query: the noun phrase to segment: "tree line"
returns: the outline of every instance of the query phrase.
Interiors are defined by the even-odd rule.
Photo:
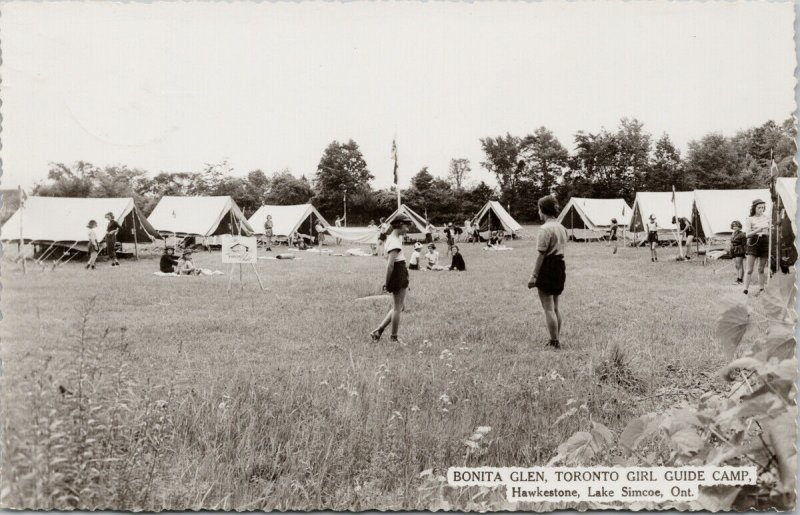
[[[536,199],[553,192],[563,204],[571,197],[623,198],[632,203],[635,192],[704,189],[738,189],[767,187],[772,158],[776,161],[780,176],[796,176],[794,123],[791,118],[779,124],[773,121],[726,136],[715,131],[689,143],[684,157],[666,133],[655,139],[638,120],[623,118],[616,129],[593,132],[579,131],[574,135],[573,148],[570,152],[548,128],[541,127],[524,136],[508,134],[479,139],[485,158],[478,164],[497,178],[497,187],[469,180],[474,166],[466,158],[451,158],[448,170],[433,174],[426,165],[413,176],[409,187],[401,191],[403,202],[434,223],[457,222],[473,216],[488,199],[499,200],[521,222],[537,220]],[[35,185],[34,195],[74,197],[133,197],[147,215],[164,195],[230,195],[248,216],[264,204],[288,205],[312,202],[329,221],[344,213],[346,203],[348,224],[361,225],[389,214],[396,208],[396,189],[374,189],[370,183],[374,178],[356,142],[330,142],[310,179],[282,169],[269,175],[257,168],[240,177],[227,161],[206,165],[198,172],[161,172],[153,176],[144,170],[121,165],[99,167],[82,161],[73,164],[51,163],[47,179]]]

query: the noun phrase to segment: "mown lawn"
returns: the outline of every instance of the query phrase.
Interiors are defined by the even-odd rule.
[[[468,272],[413,272],[401,333],[405,347],[371,343],[367,335],[389,307],[389,298],[357,300],[380,292],[385,262],[379,258],[340,257],[300,252],[301,261],[260,260],[257,266],[269,290],[262,293],[251,270],[244,268],[244,287],[226,292],[228,277],[156,278],[157,259],[128,260],[114,270],[103,262],[94,273],[73,262],[54,272],[31,271],[24,277],[16,264],[4,263],[2,270],[2,349],[7,448],[22,452],[29,427],[25,414],[68,398],[53,392],[60,386],[75,391],[75,343],[82,309],[95,297],[88,324],[90,338],[110,330],[107,341],[117,341],[124,327],[126,362],[141,410],[158,401],[167,422],[158,426],[160,449],[147,467],[124,469],[125,480],[147,476],[141,491],[118,494],[113,507],[141,508],[310,509],[427,508],[416,492],[420,471],[464,464],[531,466],[545,463],[565,438],[595,420],[618,430],[632,417],[655,406],[702,394],[722,357],[711,336],[723,299],[743,302],[730,267],[718,274],[699,262],[675,263],[676,250],[663,249],[660,263],[651,263],[647,249],[624,248],[614,257],[604,243],[571,243],[568,250],[566,290],[561,301],[565,322],[561,351],[546,350],[547,334],[536,294],[525,287],[535,258],[531,227],[527,238],[509,243],[514,251],[488,253],[471,244],[461,244]],[[6,502],[18,507],[51,507],[21,481],[16,490],[4,491]],[[481,452],[469,451],[463,440],[478,426],[493,427]],[[197,265],[229,272],[217,252],[196,254]],[[46,373],[44,401],[34,407],[26,394]],[[13,456],[4,456],[3,478],[17,477]],[[556,422],[568,404],[581,407],[577,414]],[[95,404],[113,403],[97,389]]]

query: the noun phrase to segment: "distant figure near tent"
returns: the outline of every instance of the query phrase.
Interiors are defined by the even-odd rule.
[[[179,260],[174,254],[174,247],[165,247],[162,255],[160,259],[159,268],[160,272],[165,273],[175,273],[175,268],[178,264]]]
[[[609,231],[609,241],[613,248],[612,254],[617,254],[618,250],[618,240],[617,235],[618,227],[618,223],[616,218],[611,218],[611,225]]]
[[[648,218],[648,221],[646,226],[647,240],[650,249],[651,257],[651,262],[658,262],[657,249],[659,242],[659,236],[658,232],[660,228],[655,215],[651,214]]]
[[[96,268],[95,263],[99,253],[99,244],[95,230],[94,230],[97,226],[97,222],[94,220],[90,220],[87,225],[88,232],[87,234],[88,246],[87,250],[89,255],[89,260],[85,268],[94,270]]]
[[[694,239],[694,231],[691,222],[685,217],[677,217],[673,216],[671,220],[673,225],[675,225],[678,229],[678,239],[683,242],[680,248],[683,253],[679,258],[690,259],[691,245]]]
[[[105,216],[108,221],[106,232],[106,251],[110,260],[112,261],[111,265],[112,267],[119,266],[116,253],[116,245],[117,235],[121,227],[114,219],[114,215],[113,212],[108,212]]]

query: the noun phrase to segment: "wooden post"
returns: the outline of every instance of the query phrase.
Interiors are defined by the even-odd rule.
[[[136,227],[136,223],[137,217],[136,208],[134,207],[132,211],[133,223],[134,250],[135,261],[136,259],[138,262],[138,240]]]
[[[26,259],[23,250],[24,240],[23,231],[24,205],[24,201],[22,197],[23,193],[20,185],[19,189],[20,193],[20,206],[19,210],[20,216],[20,223],[19,221],[20,230],[18,250],[20,256],[22,260],[22,264],[23,272],[26,276],[27,272]]]

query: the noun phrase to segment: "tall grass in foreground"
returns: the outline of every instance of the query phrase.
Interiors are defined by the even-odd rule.
[[[542,349],[546,338],[538,302],[524,285],[530,270],[533,240],[517,241],[515,251],[490,255],[474,247],[464,247],[469,273],[415,273],[402,329],[408,347],[370,344],[366,335],[388,306],[381,298],[365,302],[356,299],[376,293],[385,264],[381,259],[308,256],[294,262],[268,261],[258,264],[271,291],[263,294],[252,281],[243,289],[224,294],[226,278],[154,279],[155,260],[124,263],[121,269],[101,268],[94,275],[71,263],[57,273],[23,275],[4,267],[2,306],[3,409],[2,504],[10,507],[156,509],[402,509],[449,507],[478,510],[483,502],[467,490],[446,496],[430,483],[451,465],[544,465],[570,436],[596,421],[618,433],[639,414],[708,392],[714,385],[706,376],[723,357],[711,338],[717,309],[707,301],[727,294],[732,287],[699,264],[651,266],[646,250],[628,249],[613,258],[605,246],[571,246],[570,288],[565,293],[565,348],[559,353]],[[218,253],[200,253],[199,266],[220,268]],[[76,307],[84,296],[97,296],[97,303]],[[477,428],[491,428],[476,442]]]
[[[418,490],[423,470],[443,472],[451,465],[529,465],[546,462],[557,445],[588,416],[616,428],[633,413],[628,390],[601,381],[590,361],[576,367],[566,357],[551,372],[526,378],[509,376],[508,381],[487,388],[472,371],[476,357],[466,345],[442,350],[427,341],[408,349],[406,357],[373,370],[357,366],[345,348],[334,349],[352,364],[343,371],[287,370],[263,385],[249,367],[217,379],[202,391],[185,387],[178,372],[160,385],[140,380],[128,350],[126,329],[99,329],[97,309],[91,301],[81,308],[71,334],[58,338],[42,333],[41,350],[28,353],[32,367],[19,366],[5,376],[3,480],[2,503],[6,507],[48,509],[308,509],[433,508],[429,495]],[[478,447],[468,439],[478,426],[490,427]]]

